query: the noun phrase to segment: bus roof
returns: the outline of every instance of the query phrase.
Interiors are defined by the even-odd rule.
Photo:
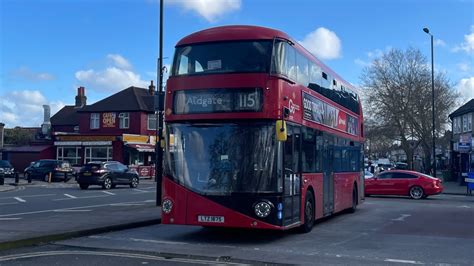
[[[266,39],[271,40],[276,37],[288,40],[294,43],[298,50],[299,50],[305,54],[320,66],[324,72],[343,83],[349,90],[358,95],[356,88],[333,71],[301,45],[287,34],[278,30],[265,27],[248,25],[229,25],[227,26],[223,26],[215,27],[195,32],[183,38],[177,43],[176,47],[186,45],[198,43],[240,40],[255,40]]]

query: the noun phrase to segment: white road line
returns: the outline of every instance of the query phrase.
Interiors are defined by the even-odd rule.
[[[0,221],[4,221],[15,220],[23,219],[21,218],[0,218]]]
[[[89,212],[93,210],[89,210],[85,209],[86,210],[80,209],[61,209],[57,210],[54,210],[54,212]]]
[[[24,202],[23,203],[27,201],[19,197],[14,197],[14,199],[20,202]]]
[[[111,204],[111,206],[141,206],[146,204],[143,203],[114,203],[116,204]]]
[[[37,195],[25,195],[20,197],[25,198],[38,197],[49,196],[53,196],[57,194],[39,194]],[[0,199],[9,199],[13,197],[11,197],[1,197]]]
[[[458,208],[471,208],[471,206],[463,205],[459,206],[456,207]]]
[[[109,197],[106,195],[97,195],[95,196],[88,196],[84,197],[68,198],[55,199],[52,201],[61,201],[65,200],[80,199],[98,198],[105,197]]]
[[[78,198],[69,194],[63,194],[66,196],[72,199],[75,199]]]
[[[395,259],[386,259],[383,261],[388,262],[395,262],[399,263],[414,264],[424,264],[424,263],[411,260],[407,260]]]
[[[101,191],[104,193],[110,195],[114,195],[116,194],[108,191]]]
[[[149,193],[149,191],[147,191],[139,189],[135,189],[133,190],[138,192],[145,193]]]
[[[409,214],[401,214],[401,215],[400,217],[396,219],[392,219],[392,221],[404,221],[405,219],[406,218],[412,216]]]
[[[53,212],[56,210],[62,210],[67,209],[71,210],[76,209],[80,209],[95,208],[100,207],[111,206],[112,202],[108,204],[93,205],[70,208],[53,209],[37,211],[28,212],[18,213],[6,214],[0,215],[0,218],[5,217],[17,216],[21,215],[25,215],[42,213]],[[126,202],[122,202],[123,204],[132,203],[154,202],[156,200],[148,200],[144,201],[140,201]]]

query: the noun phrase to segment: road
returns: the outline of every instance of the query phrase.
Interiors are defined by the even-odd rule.
[[[107,262],[102,256],[86,253],[90,251],[123,254],[118,256],[128,256],[121,265],[147,264],[152,262],[144,259],[144,255],[155,256],[168,262],[183,264],[247,263],[252,264],[264,263],[281,264],[320,265],[404,265],[408,264],[431,265],[474,265],[474,228],[474,197],[450,195],[438,195],[425,200],[416,201],[407,198],[391,197],[371,197],[353,214],[341,214],[318,222],[312,232],[308,233],[242,230],[214,230],[195,227],[164,225],[156,225],[60,241],[41,246],[5,251],[0,253],[0,264],[11,265],[34,265],[47,264],[54,261],[58,264],[69,263],[71,256],[76,257],[82,264],[115,264],[114,260]],[[136,255],[134,261],[129,258]],[[38,259],[30,259],[31,255]]]
[[[159,210],[155,205],[155,183],[150,181],[142,181],[138,188],[132,189],[126,186],[119,186],[115,189],[109,190],[102,190],[99,186],[91,187],[87,190],[80,190],[77,184],[71,181],[67,183],[55,183],[35,182],[35,184],[19,186],[17,190],[0,193],[0,242],[16,240],[54,234],[64,233],[77,230],[81,230],[141,220],[159,219]]]

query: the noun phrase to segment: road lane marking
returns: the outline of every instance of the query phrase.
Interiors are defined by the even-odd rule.
[[[424,264],[424,263],[411,260],[407,260],[395,259],[386,259],[383,261],[388,262],[404,263],[409,264]]]
[[[405,219],[406,218],[412,216],[409,214],[401,214],[401,215],[400,217],[396,219],[392,219],[392,221],[404,221]]]
[[[114,203],[116,204],[111,204],[111,206],[141,206],[146,204],[143,203]]]
[[[4,214],[0,215],[0,218],[5,217],[17,216],[22,215],[36,214],[40,213],[53,212],[56,210],[73,209],[80,209],[95,208],[100,207],[111,206],[111,204],[118,204],[116,203],[107,203],[109,204],[105,204],[93,205],[85,206],[69,208],[52,209],[46,210],[37,211],[27,212],[18,213]],[[123,204],[132,203],[155,202],[155,200],[148,200],[144,201],[138,201],[126,202],[122,202]]]
[[[55,199],[52,201],[62,201],[66,200],[79,199],[87,199],[94,198],[109,197],[105,195],[97,195],[95,196],[89,196],[83,197],[67,198]]]
[[[110,195],[114,195],[116,194],[108,191],[101,191],[104,193]]]
[[[58,210],[54,210],[54,212],[89,212],[93,210],[81,209],[60,209]]]
[[[49,196],[53,196],[57,194],[39,194],[37,195],[24,195],[20,197],[25,198],[38,197]],[[11,196],[9,197],[1,197],[0,199],[8,199],[12,198]]]
[[[17,217],[19,218],[0,218],[0,221],[4,221],[15,220],[23,219],[21,218]]]
[[[463,205],[459,206],[456,207],[458,208],[471,208],[471,206]]]
[[[66,196],[72,199],[76,199],[77,197],[74,196],[69,194],[63,194]]]
[[[148,193],[151,191],[147,191],[139,189],[134,189],[134,191],[135,191],[143,193]]]
[[[18,201],[23,203],[27,201],[19,197],[14,197],[14,199]]]

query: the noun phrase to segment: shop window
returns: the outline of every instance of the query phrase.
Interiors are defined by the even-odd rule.
[[[81,157],[80,154],[80,147],[57,147],[57,160],[66,161],[70,163],[68,164],[75,165],[80,164]]]
[[[112,159],[112,147],[86,147],[85,150],[85,163],[93,161],[100,161],[100,162],[113,160]]]

